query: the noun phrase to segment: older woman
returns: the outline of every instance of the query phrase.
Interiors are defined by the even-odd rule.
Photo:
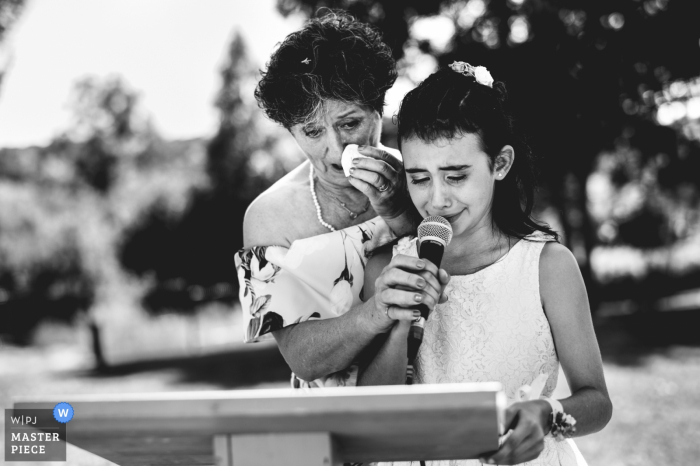
[[[345,14],[332,13],[322,18],[312,20],[300,31],[290,34],[274,52],[255,93],[258,102],[270,118],[288,129],[308,159],[257,198],[248,209],[244,222],[244,247],[236,256],[247,342],[254,342],[271,333],[294,374],[292,380],[295,386],[325,386],[354,384],[359,370],[357,363],[364,350],[380,335],[391,329],[397,319],[413,319],[413,312],[398,306],[385,306],[385,312],[376,312],[373,298],[363,304],[360,298],[366,261],[373,250],[415,229],[408,215],[409,206],[400,154],[379,144],[385,93],[395,82],[397,74],[391,52],[377,31]],[[359,144],[360,153],[369,158],[357,158],[348,178],[341,167],[341,156],[347,144]]]

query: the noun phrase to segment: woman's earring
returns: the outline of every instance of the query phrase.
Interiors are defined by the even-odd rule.
[[[502,178],[503,177],[503,173],[501,172],[499,173],[498,174],[498,178]]]

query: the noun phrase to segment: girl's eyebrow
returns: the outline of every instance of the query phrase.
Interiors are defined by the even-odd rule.
[[[463,170],[469,168],[471,168],[471,165],[461,165],[457,166],[450,166],[440,167],[439,170],[444,171],[458,171]],[[408,173],[414,173],[425,172],[429,171],[427,169],[417,168],[410,168],[405,170]]]

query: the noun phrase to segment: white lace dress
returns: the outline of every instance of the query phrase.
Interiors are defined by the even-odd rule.
[[[514,402],[518,388],[533,381],[541,372],[549,374],[542,396],[551,396],[557,384],[559,364],[549,324],[541,304],[539,289],[539,258],[547,238],[540,234],[534,234],[515,244],[507,254],[496,263],[471,275],[453,275],[446,289],[449,300],[435,308],[425,325],[423,342],[417,357],[415,383],[487,382],[492,381],[502,382],[509,403]],[[558,441],[547,435],[544,450],[536,460],[523,464],[569,466],[586,464],[572,439]],[[403,238],[394,248],[394,255],[403,254],[417,257],[416,239]],[[477,460],[427,461],[430,466],[473,466],[483,464]],[[411,463],[401,462],[393,465],[407,465]]]

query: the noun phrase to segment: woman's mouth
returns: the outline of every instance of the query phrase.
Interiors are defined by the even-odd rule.
[[[342,173],[343,169],[342,166],[340,164],[336,164],[335,163],[331,164],[331,167],[337,171],[341,171]]]

